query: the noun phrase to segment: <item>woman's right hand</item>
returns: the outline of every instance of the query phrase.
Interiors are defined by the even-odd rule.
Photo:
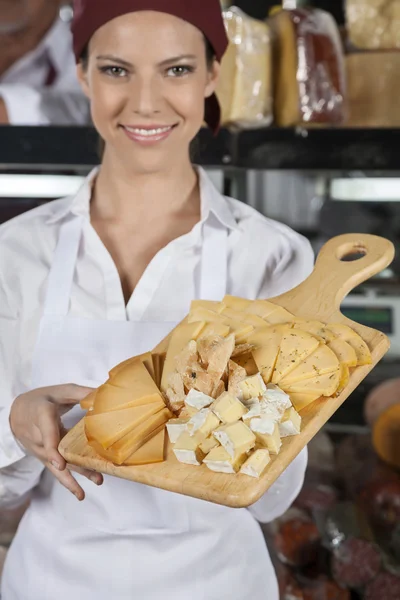
[[[10,411],[10,424],[13,435],[29,454],[33,455],[40,459],[62,485],[74,494],[79,500],[83,500],[85,495],[83,490],[71,473],[71,469],[86,477],[99,486],[103,483],[103,475],[90,470],[68,465],[65,460],[58,451],[58,445],[66,432],[60,418],[94,390],[71,384],[36,389],[20,395],[15,400]]]

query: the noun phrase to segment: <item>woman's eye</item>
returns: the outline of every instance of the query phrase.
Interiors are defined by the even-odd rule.
[[[193,72],[194,68],[190,66],[175,66],[177,67],[173,67],[168,70],[168,75],[174,77],[181,77]]]
[[[123,67],[111,66],[104,66],[106,67],[101,67],[101,72],[113,77],[124,77],[126,74],[126,69],[122,68]]]

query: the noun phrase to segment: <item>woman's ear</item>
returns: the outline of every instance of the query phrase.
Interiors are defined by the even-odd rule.
[[[88,82],[88,71],[86,66],[85,68],[81,60],[77,65],[76,69],[77,77],[83,91],[83,92],[88,99],[90,99],[90,90]]]
[[[215,91],[219,80],[221,68],[220,64],[217,60],[213,60],[213,65],[209,68],[208,73],[208,77],[207,84],[205,90],[205,97],[207,98],[211,96]]]

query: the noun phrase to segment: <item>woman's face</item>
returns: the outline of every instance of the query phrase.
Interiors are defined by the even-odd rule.
[[[170,15],[153,11],[142,11],[124,15],[109,22],[96,32],[89,45],[89,59],[86,71],[81,64],[78,68],[78,74],[85,92],[91,102],[92,117],[96,128],[106,143],[106,152],[112,152],[121,160],[130,164],[134,170],[144,173],[156,172],[167,169],[177,160],[187,160],[190,143],[201,127],[204,119],[204,100],[214,92],[218,74],[218,62],[211,68],[207,65],[204,39],[202,33],[189,23]]]

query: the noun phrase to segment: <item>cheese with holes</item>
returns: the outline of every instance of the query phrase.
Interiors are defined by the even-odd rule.
[[[202,452],[206,455],[213,449],[219,446],[219,442],[215,439],[215,437],[211,435],[202,442],[199,447]]]
[[[335,371],[339,368],[339,361],[334,352],[328,348],[325,344],[321,344],[316,350],[302,361],[295,369],[291,370],[289,374],[280,379],[280,385],[284,383],[290,383],[310,378],[327,373],[331,373]]]
[[[332,350],[339,359],[340,363],[344,364],[349,367],[353,367],[357,366],[357,356],[355,351],[352,346],[342,339],[336,338],[327,344],[328,348]]]
[[[204,440],[218,427],[220,423],[220,419],[214,413],[210,408],[204,408],[191,418],[187,425],[187,430],[191,436],[195,435],[200,439]]]
[[[253,448],[255,444],[255,435],[241,420],[235,423],[221,426],[213,432],[214,437],[218,440],[232,458],[237,454],[239,454],[247,452]]]
[[[164,461],[165,455],[165,428],[163,427],[160,431],[140,448],[124,461],[124,465],[129,466],[160,463]]]
[[[184,323],[178,326],[173,332],[170,339],[162,373],[161,384],[161,391],[166,392],[169,386],[170,377],[175,370],[176,363],[175,362],[176,358],[189,343],[192,340],[196,340],[205,325],[205,322],[194,322],[190,323]]]
[[[236,453],[232,456],[221,446],[217,447],[212,449],[203,461],[206,466],[211,470],[215,472],[231,474],[237,473],[242,465],[247,459],[247,453]]]
[[[311,354],[316,350],[319,345],[319,341],[313,336],[305,331],[292,329],[283,334],[275,367],[272,377],[272,383],[279,383],[281,379],[288,375],[292,371]]]
[[[279,430],[279,424],[268,416],[262,416],[252,419],[250,422],[250,429],[256,436],[257,447],[267,448],[271,454],[278,454],[281,447],[281,440]]]
[[[222,395],[218,397],[210,407],[222,423],[227,424],[233,423],[241,419],[246,414],[247,410],[240,400],[228,392],[224,392]]]
[[[107,449],[124,436],[143,422],[156,413],[162,411],[165,407],[164,401],[157,402],[136,407],[132,407],[108,413],[96,414],[90,414],[85,417],[85,431],[88,441],[95,440],[105,449]]]
[[[279,424],[279,433],[281,438],[300,434],[301,428],[301,417],[293,407],[286,410]]]
[[[240,473],[250,476],[254,478],[259,478],[263,473],[270,462],[270,452],[266,449],[257,449],[246,461],[242,466],[240,470]]]
[[[290,394],[291,392],[300,393],[319,393],[319,395],[328,397],[333,395],[338,389],[340,381],[340,368],[336,372],[328,374],[321,375],[313,378],[307,379],[289,384],[281,384],[283,389]]]
[[[178,439],[183,432],[187,430],[187,425],[190,419],[188,418],[174,418],[168,421],[166,426],[170,442],[174,444]]]
[[[200,466],[201,463],[205,455],[200,448],[200,445],[203,440],[196,435],[191,436],[186,430],[179,437],[173,449],[175,455],[178,461],[185,464]]]

